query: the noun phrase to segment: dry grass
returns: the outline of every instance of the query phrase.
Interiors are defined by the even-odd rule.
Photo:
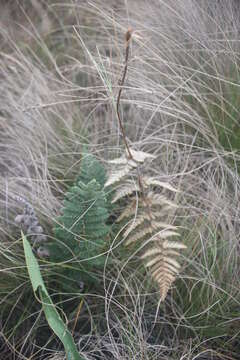
[[[38,352],[35,358],[51,358],[52,354],[43,348],[58,350],[59,346],[54,339],[47,340],[39,335],[44,324],[37,307],[28,306],[25,316],[19,316],[24,306],[24,292],[30,293],[30,286],[25,269],[19,230],[14,223],[14,218],[21,208],[13,196],[20,194],[32,204],[48,236],[52,236],[52,224],[61,207],[63,194],[78,172],[82,145],[87,141],[91,151],[104,161],[117,155],[122,143],[116,117],[115,104],[123,67],[125,31],[131,26],[133,31],[128,73],[121,101],[121,111],[129,141],[135,148],[150,152],[158,158],[154,167],[149,172],[181,189],[177,202],[181,204],[175,219],[182,229],[182,241],[189,246],[182,275],[163,304],[158,304],[158,295],[139,268],[134,270],[135,263],[130,262],[123,267],[115,258],[112,273],[105,275],[105,287],[97,295],[88,293],[74,337],[87,359],[237,359],[239,342],[239,201],[238,144],[229,148],[222,141],[221,132],[230,134],[229,120],[239,129],[239,111],[232,99],[239,90],[239,12],[237,1],[154,0],[150,2],[142,0],[124,2],[115,1],[69,2],[41,2],[44,13],[50,24],[46,35],[39,24],[33,26],[34,8],[27,18],[16,5],[15,14],[25,28],[17,40],[13,40],[17,26],[7,28],[2,16],[1,20],[0,87],[0,217],[1,246],[0,264],[2,275],[0,294],[2,343],[10,344],[20,359],[27,359],[29,355]],[[74,307],[73,311],[66,310],[74,324]],[[6,309],[9,303],[12,307],[11,317]],[[77,303],[80,295],[71,295]],[[1,350],[7,360],[5,347]]]

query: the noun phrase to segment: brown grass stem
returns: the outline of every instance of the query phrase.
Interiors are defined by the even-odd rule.
[[[128,67],[129,51],[130,43],[132,34],[132,30],[130,27],[126,33],[125,39],[126,39],[125,61],[125,63],[122,77],[119,82],[119,86],[120,86],[117,98],[117,103],[116,108],[118,121],[123,139],[128,155],[131,160],[133,160],[133,157],[130,149],[128,143],[126,136],[125,130],[123,124],[120,113],[119,109],[122,91],[126,76]]]

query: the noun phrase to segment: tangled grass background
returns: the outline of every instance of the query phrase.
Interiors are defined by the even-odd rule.
[[[62,200],[67,189],[79,172],[83,145],[87,143],[89,151],[104,163],[117,154],[123,147],[116,117],[115,106],[124,60],[124,35],[130,26],[133,30],[127,77],[121,100],[121,113],[129,140],[136,149],[150,152],[157,157],[152,173],[180,189],[176,222],[181,230],[181,241],[189,247],[184,254],[182,273],[163,304],[159,304],[158,292],[145,278],[141,271],[122,266],[116,257],[112,257],[111,271],[103,273],[100,289],[85,293],[83,304],[81,292],[67,293],[53,287],[51,296],[65,314],[81,354],[87,359],[240,359],[239,309],[240,300],[239,267],[239,146],[239,57],[240,51],[239,30],[240,8],[237,0],[198,0],[65,1],[3,2],[0,18],[0,235],[0,350],[2,359],[64,359],[61,345],[48,328],[39,303],[35,300],[25,266],[20,231],[14,220],[24,210],[16,198],[19,194],[32,205],[47,237],[52,239],[54,219],[60,214]],[[41,265],[43,277],[54,279],[55,267],[43,259]]]

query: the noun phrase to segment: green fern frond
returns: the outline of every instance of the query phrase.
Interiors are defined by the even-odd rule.
[[[106,181],[106,172],[102,164],[97,160],[95,156],[89,153],[85,152],[84,154],[83,152],[82,158],[80,164],[81,167],[80,172],[76,180],[76,183],[81,182],[85,184],[86,184],[93,179],[95,179],[102,189]]]
[[[61,271],[70,278],[81,278],[83,274],[85,279],[91,278],[90,274],[103,267],[106,258],[103,254],[106,252],[108,235],[110,230],[110,226],[106,224],[109,217],[109,204],[108,195],[103,187],[106,180],[106,176],[104,168],[93,155],[88,154],[84,154],[81,164],[81,171],[74,185],[66,192],[61,213],[56,222],[57,224],[54,230],[55,234],[55,239],[49,246],[50,260],[56,263],[67,263],[69,269]]]
[[[95,179],[86,184],[85,184],[78,180],[78,185],[73,186],[66,195],[67,199],[64,202],[64,206],[62,210],[63,214],[58,220],[59,222],[55,229],[56,238],[59,240],[59,244],[66,244],[71,250],[66,259],[66,248],[64,252],[64,259],[62,258],[61,253],[52,253],[53,258],[58,257],[54,260],[66,261],[72,258],[72,252],[74,255],[75,259],[82,259],[82,258],[95,256],[104,245],[105,243],[104,239],[109,232],[109,226],[105,224],[109,216],[106,206],[106,195]]]

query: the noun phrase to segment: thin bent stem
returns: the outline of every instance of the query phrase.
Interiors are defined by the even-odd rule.
[[[129,52],[130,42],[132,35],[133,29],[129,28],[125,36],[126,42],[125,63],[122,77],[119,82],[120,88],[118,93],[116,110],[117,108],[117,116],[122,135],[123,139],[129,158],[130,159],[134,161],[134,159],[130,149],[128,143],[126,136],[125,131],[122,120],[120,114],[119,109],[122,91],[125,80],[128,67]],[[146,205],[150,223],[152,222],[151,210],[147,200],[145,196],[144,189],[141,176],[139,169],[138,170],[138,181],[139,185],[142,195],[143,200],[145,204]]]
[[[119,82],[119,86],[120,86],[117,98],[117,103],[116,107],[117,115],[118,120],[122,135],[123,139],[128,155],[131,160],[134,160],[130,149],[128,143],[126,136],[125,131],[122,120],[121,118],[119,109],[121,96],[126,76],[128,65],[129,52],[130,42],[132,34],[132,29],[128,29],[128,30],[125,37],[126,39],[126,46],[125,59],[125,63],[122,77]]]

